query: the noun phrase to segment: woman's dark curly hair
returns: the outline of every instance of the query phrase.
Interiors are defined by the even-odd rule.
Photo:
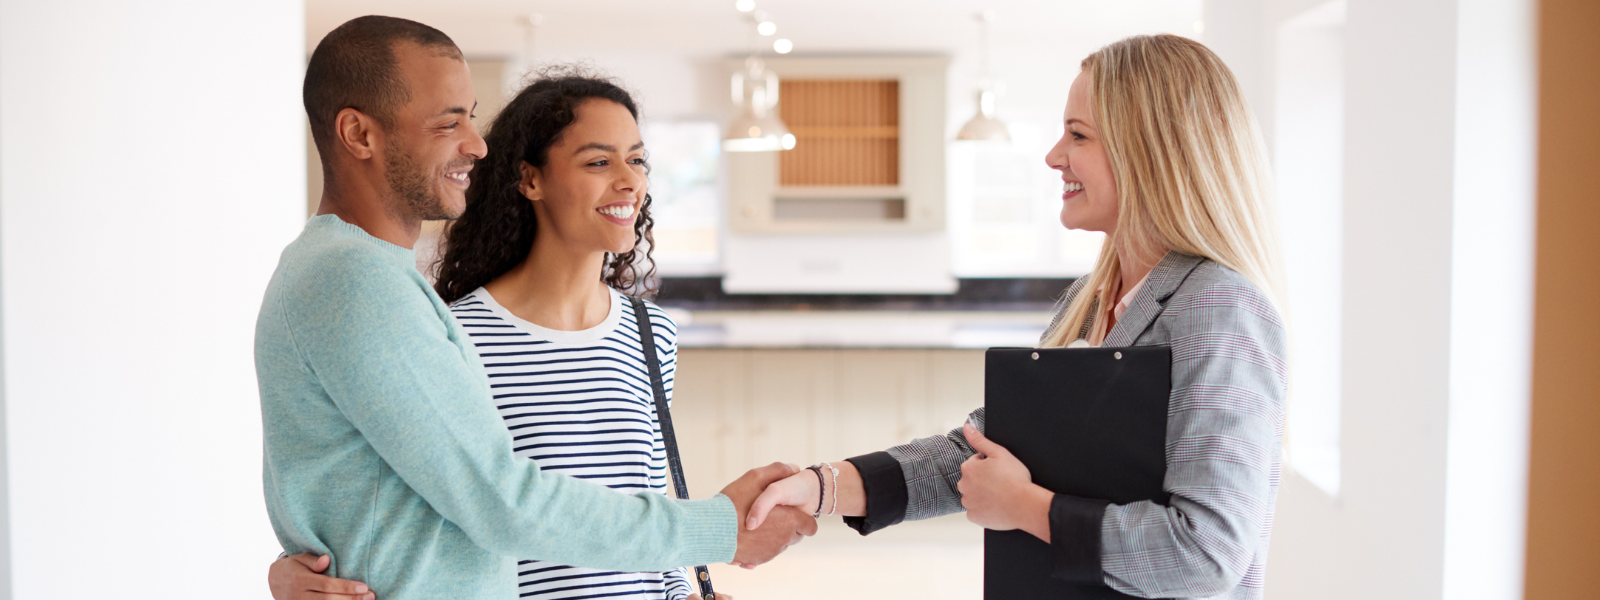
[[[437,263],[436,291],[447,304],[456,301],[512,269],[529,255],[537,232],[537,221],[531,202],[518,190],[523,177],[519,166],[525,161],[538,169],[547,166],[549,150],[576,118],[575,109],[588,99],[603,99],[622,105],[638,120],[638,110],[629,93],[611,80],[572,66],[554,66],[538,70],[530,83],[505,105],[489,126],[485,139],[489,153],[473,167],[464,213],[446,227],[442,240],[443,250]],[[650,251],[652,236],[651,197],[646,193],[635,222],[635,247],[627,253],[609,255],[600,277],[605,284],[626,294],[647,295],[653,293],[655,266]]]

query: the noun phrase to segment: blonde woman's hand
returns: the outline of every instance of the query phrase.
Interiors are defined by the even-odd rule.
[[[969,423],[964,426],[964,434],[967,441],[977,453],[961,465],[962,476],[957,486],[968,520],[985,528],[998,531],[1022,529],[1049,543],[1049,510],[1054,494],[1031,481],[1031,473],[1023,463],[1003,447],[989,440]]]
[[[756,499],[748,512],[746,527],[752,529],[759,527],[765,520],[770,511],[779,506],[795,507],[807,515],[816,513],[819,496],[819,483],[815,473],[808,469],[800,469],[797,473],[768,485]]]
[[[331,563],[331,557],[307,553],[280,558],[270,566],[268,579],[270,592],[275,600],[375,600],[375,596],[364,583],[352,581],[321,575]]]

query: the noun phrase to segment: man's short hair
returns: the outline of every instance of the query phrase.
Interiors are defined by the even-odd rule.
[[[394,110],[410,101],[410,91],[401,77],[394,48],[400,42],[413,43],[444,56],[462,60],[462,53],[450,37],[435,28],[407,19],[383,16],[363,16],[344,23],[322,39],[311,55],[303,84],[303,101],[316,145],[323,158],[324,173],[331,176],[329,160],[334,121],[341,109],[354,108],[374,118],[385,129],[392,127]]]

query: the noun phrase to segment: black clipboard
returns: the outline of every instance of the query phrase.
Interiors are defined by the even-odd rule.
[[[985,395],[985,436],[1011,451],[1029,468],[1034,482],[1054,492],[1123,504],[1151,499],[1165,505],[1168,498],[1162,487],[1166,471],[1165,452],[1168,403],[1171,390],[1171,349],[1152,346],[1116,348],[993,348],[986,352]],[[1051,547],[1025,531],[985,531],[984,599],[989,600],[1090,599],[1134,598],[1102,585],[1078,585],[1051,577]]]

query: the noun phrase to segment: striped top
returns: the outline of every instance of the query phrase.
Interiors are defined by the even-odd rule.
[[[516,455],[537,461],[543,470],[603,484],[621,493],[668,493],[668,463],[631,301],[612,290],[610,312],[599,326],[579,331],[550,330],[518,318],[496,302],[486,290],[481,288],[451,304],[451,311],[471,337],[487,372],[495,403],[511,433]],[[555,599],[629,598],[643,600],[680,600],[691,593],[686,568],[662,573],[625,573],[567,566],[536,560],[521,560],[518,565],[520,597]],[[647,301],[666,395],[670,406],[676,365],[676,326],[662,309]]]

